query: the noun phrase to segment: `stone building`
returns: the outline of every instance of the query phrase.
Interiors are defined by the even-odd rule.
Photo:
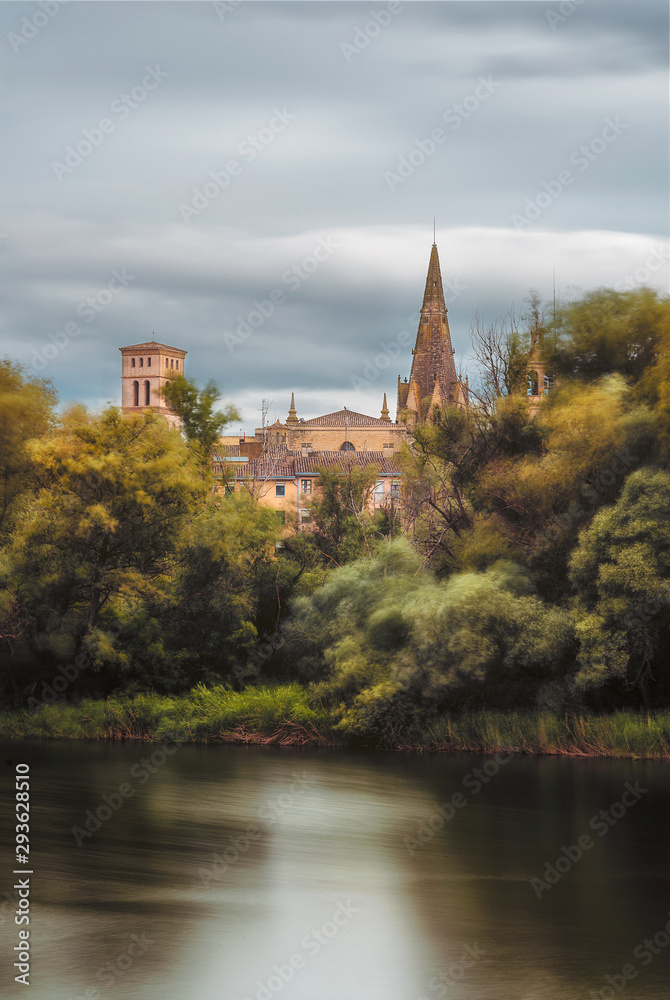
[[[254,440],[263,440],[269,445],[285,445],[288,449],[305,453],[325,451],[344,452],[371,451],[380,452],[387,456],[399,452],[406,435],[404,426],[399,426],[391,420],[385,393],[379,419],[344,407],[335,412],[308,419],[299,419],[295,404],[295,394],[292,394],[287,418],[284,422],[278,421],[265,428],[256,428]]]
[[[183,375],[186,351],[152,341],[125,347],[119,349],[122,355],[122,413],[128,414],[146,409],[151,409],[165,416],[170,426],[179,428],[182,424],[180,418],[166,403],[160,391],[175,375]]]

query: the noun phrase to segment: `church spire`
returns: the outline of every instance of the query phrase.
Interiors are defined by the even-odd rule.
[[[390,415],[387,404],[387,398],[386,393],[384,393],[383,400],[383,404],[381,412],[381,419],[383,420],[390,421]]]
[[[401,421],[403,411],[407,413],[409,424],[415,426],[426,420],[433,406],[439,403],[457,402],[459,395],[459,384],[456,372],[443,289],[437,245],[433,243],[431,250],[425,288],[411,370],[409,384],[398,384],[398,412],[397,419]]]
[[[287,426],[294,426],[298,424],[297,412],[295,406],[295,401],[294,394],[292,391],[290,406],[288,416],[286,422]]]
[[[437,245],[434,242],[431,251],[424,295],[423,305],[421,311],[422,315],[427,312],[437,310],[441,312],[447,313],[444,297]]]

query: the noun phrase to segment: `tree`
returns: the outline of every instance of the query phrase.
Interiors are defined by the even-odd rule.
[[[521,393],[526,395],[530,342],[528,335],[520,331],[512,308],[503,321],[496,321],[486,326],[481,315],[477,313],[470,331],[470,335],[477,371],[476,388],[470,388],[470,392],[487,412],[493,411],[496,400],[503,396]]]
[[[162,390],[162,395],[173,410],[181,416],[183,431],[189,444],[196,449],[200,462],[207,467],[211,460],[211,450],[218,440],[223,429],[229,424],[240,419],[239,413],[235,407],[229,404],[224,410],[215,410],[214,406],[219,397],[219,391],[215,382],[211,379],[203,389],[199,389],[195,382],[181,375],[170,380]]]
[[[203,503],[207,491],[185,443],[169,429],[163,418],[149,411],[124,418],[116,407],[95,417],[80,407],[72,407],[53,434],[31,444],[32,459],[40,467],[43,487],[17,528],[13,543],[6,554],[2,583],[4,608],[19,608],[27,629],[26,637],[31,649],[57,658],[85,651],[94,665],[123,664],[128,660],[122,648],[114,648],[100,623],[114,600],[133,601],[156,590],[170,573],[185,522]]]
[[[545,342],[547,359],[559,378],[573,378],[590,381],[611,373],[618,373],[631,383],[637,383],[658,359],[664,333],[670,319],[670,300],[647,287],[623,293],[602,287],[560,310]]]
[[[667,663],[667,651],[670,640],[670,526],[667,519],[670,506],[670,473],[646,467],[630,473],[616,503],[600,511],[581,535],[570,562],[571,581],[575,589],[578,614],[577,631],[580,641],[580,671],[576,679],[582,690],[594,690],[609,685],[622,691],[635,692],[648,704],[650,690],[655,693],[657,702],[670,700],[670,674]]]
[[[313,497],[310,503],[315,539],[325,556],[338,565],[360,555],[361,551],[370,551],[370,540],[375,531],[374,518],[370,510],[374,487],[379,475],[379,468],[373,465],[360,466],[350,462],[344,462],[340,465],[315,467],[318,474],[318,496]]]
[[[46,433],[54,419],[54,408],[57,398],[51,382],[29,375],[17,363],[5,358],[0,361],[0,540],[4,540],[10,532],[20,511],[36,488],[39,476],[39,465],[35,463],[30,451],[30,442]]]

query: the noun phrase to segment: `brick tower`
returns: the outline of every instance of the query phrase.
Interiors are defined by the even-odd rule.
[[[184,375],[184,362],[186,351],[152,341],[125,347],[119,349],[122,355],[122,413],[128,414],[147,409],[163,414],[172,427],[181,428],[181,419],[166,403],[158,391],[176,376]]]
[[[467,405],[467,393],[457,376],[454,360],[442,283],[437,246],[434,242],[431,251],[424,296],[409,380],[398,377],[397,422],[404,423],[411,430],[428,419],[433,406],[451,402],[463,406]]]

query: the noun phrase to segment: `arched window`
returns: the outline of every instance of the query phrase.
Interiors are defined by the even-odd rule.
[[[147,366],[151,366],[152,361],[151,357],[148,357],[147,362]]]
[[[133,383],[133,406],[139,406],[139,383],[136,379]]]
[[[169,362],[167,358],[165,360],[165,367],[167,370],[169,363]]]
[[[346,440],[340,447],[340,452],[355,452],[356,449],[352,443]]]
[[[179,364],[179,362],[178,358],[175,362],[175,367],[178,371]]]
[[[144,384],[145,396],[145,406],[150,406],[150,384],[149,380],[145,380]]]
[[[171,363],[170,367],[173,368],[174,368],[174,359],[171,359]]]
[[[144,363],[144,359],[142,358],[140,358],[140,367],[143,367]]]
[[[528,382],[528,387],[527,392],[529,396],[538,396],[538,376],[536,371],[530,371],[527,376]]]
[[[136,362],[135,358],[132,358],[131,361],[131,367],[135,367],[136,366]]]

